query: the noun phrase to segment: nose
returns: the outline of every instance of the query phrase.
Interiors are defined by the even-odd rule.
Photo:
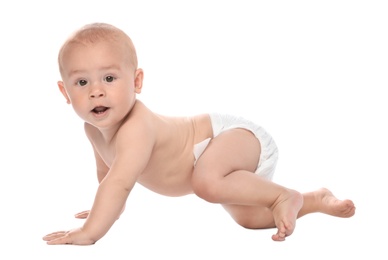
[[[90,90],[89,97],[91,99],[103,97],[105,96],[105,93],[101,86],[96,86],[94,87]]]

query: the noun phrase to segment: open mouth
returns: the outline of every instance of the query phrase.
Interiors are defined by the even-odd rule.
[[[97,106],[99,107],[95,107],[92,111],[93,113],[98,114],[102,114],[108,110],[110,108],[102,106]]]

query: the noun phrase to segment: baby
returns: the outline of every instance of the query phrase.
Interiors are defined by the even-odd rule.
[[[271,181],[276,165],[278,152],[275,142],[263,128],[244,118],[221,114],[201,114],[191,117],[170,117],[157,114],[136,98],[142,91],[144,74],[142,69],[138,68],[136,51],[130,38],[121,30],[111,25],[102,23],[87,24],[77,31],[63,44],[58,56],[59,68],[62,80],[58,82],[59,89],[66,100],[84,122],[84,130],[94,150],[99,185],[91,211],[80,212],[77,217],[87,219],[82,227],[66,231],[55,232],[42,237],[49,244],[69,244],[86,245],[93,244],[104,236],[119,217],[125,207],[126,200],[135,184],[138,183],[155,192],[168,196],[182,196],[193,193],[207,201],[221,204],[236,222],[243,227],[253,229],[276,228],[276,232],[271,238],[276,241],[282,241],[294,231],[296,219],[310,213],[319,212],[338,217],[352,217],[355,213],[355,206],[351,200],[339,200],[328,190],[324,188],[303,194],[275,183]]]

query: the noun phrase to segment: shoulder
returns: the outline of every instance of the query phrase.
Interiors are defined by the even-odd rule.
[[[116,144],[118,145],[122,144],[127,146],[129,141],[132,145],[140,143],[144,145],[152,145],[156,138],[157,132],[156,126],[157,124],[157,118],[153,112],[151,111],[141,103],[138,100],[131,112],[128,116],[122,123],[116,135]]]

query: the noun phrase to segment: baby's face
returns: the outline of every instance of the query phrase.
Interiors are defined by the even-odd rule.
[[[63,83],[59,82],[58,84],[61,91],[69,103],[71,103],[76,113],[85,121],[99,128],[105,128],[119,125],[123,119],[131,109],[134,104],[136,98],[136,94],[140,92],[140,87],[136,87],[135,80],[138,72],[130,65],[124,51],[123,46],[102,41],[97,43],[89,44],[84,44],[74,43],[67,46],[63,53],[62,64],[62,75]]]

